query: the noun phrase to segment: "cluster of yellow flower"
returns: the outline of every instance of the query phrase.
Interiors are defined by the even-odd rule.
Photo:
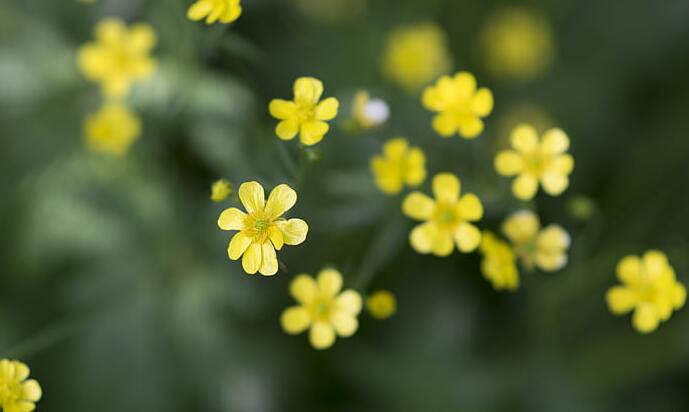
[[[35,408],[35,402],[38,402],[42,396],[42,391],[38,382],[33,379],[28,379],[31,370],[22,362],[5,359],[0,360],[0,409],[5,412],[32,412]]]

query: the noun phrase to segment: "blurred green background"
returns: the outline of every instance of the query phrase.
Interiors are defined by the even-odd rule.
[[[110,0],[86,5],[75,1],[3,0],[0,8],[0,356],[25,360],[45,391],[40,411],[641,411],[689,411],[689,317],[684,309],[648,337],[633,331],[629,318],[610,315],[604,301],[605,290],[615,283],[614,266],[622,256],[652,248],[665,250],[685,286],[689,279],[689,165],[689,4],[684,0],[606,2],[597,0],[518,3],[545,16],[552,26],[556,52],[551,69],[532,81],[512,82],[491,74],[482,64],[479,35],[491,12],[515,2],[438,0],[245,0],[243,17],[230,26],[195,24],[184,17],[190,0]],[[552,274],[522,272],[522,286],[515,294],[495,292],[479,273],[479,256],[456,254],[443,259],[413,253],[406,238],[413,223],[401,215],[399,197],[386,197],[375,188],[367,164],[387,138],[402,134],[426,151],[429,173],[448,171],[459,174],[465,188],[482,197],[488,213],[479,226],[497,230],[503,217],[522,206],[509,193],[509,180],[496,175],[490,159],[505,139],[506,124],[524,107],[535,108],[570,135],[577,164],[567,193],[556,198],[539,195],[531,205],[546,223],[561,223],[574,237],[567,268]],[[99,105],[98,88],[83,79],[75,64],[76,48],[92,39],[95,23],[106,15],[150,23],[158,33],[158,69],[152,80],[138,84],[129,102],[143,118],[143,136],[123,159],[89,153],[82,144],[81,121]],[[380,75],[380,58],[387,33],[397,25],[433,21],[445,30],[455,70],[469,70],[495,94],[496,106],[478,140],[440,139],[430,128],[431,115],[421,107],[418,95],[403,91]],[[289,270],[271,278],[245,275],[239,263],[226,259],[227,234],[214,223],[223,207],[208,200],[210,183],[221,176],[236,183],[256,179],[269,188],[283,181],[298,189],[300,199],[291,213],[310,222],[308,241],[279,253]],[[360,331],[321,353],[310,348],[306,336],[288,337],[279,326],[280,311],[292,303],[286,285],[300,271],[314,274],[328,263],[340,268],[349,287],[391,289],[398,297],[398,314],[383,322],[362,313]],[[290,98],[293,79],[303,75],[317,76],[342,103],[339,121],[318,147],[322,159],[310,162],[295,143],[276,139],[266,105],[274,97]],[[344,131],[352,94],[361,87],[389,101],[392,116],[384,127],[356,135]],[[583,220],[570,213],[573,198],[582,195],[594,201],[595,213]]]

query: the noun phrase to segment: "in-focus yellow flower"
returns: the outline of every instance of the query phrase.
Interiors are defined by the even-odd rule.
[[[276,135],[283,140],[291,140],[299,133],[301,143],[308,146],[313,145],[321,141],[329,129],[328,121],[333,119],[337,116],[339,105],[338,99],[331,97],[325,99],[319,103],[323,90],[323,85],[320,80],[310,77],[301,77],[295,81],[293,89],[294,95],[294,100],[273,99],[270,103],[269,108],[270,114],[277,119],[281,120],[276,127]]]
[[[481,270],[484,276],[493,286],[497,290],[502,290],[515,291],[519,286],[519,273],[516,264],[516,256],[509,244],[501,240],[492,233],[485,230],[482,235],[480,250],[483,256],[481,263]]]
[[[228,198],[232,192],[232,185],[228,180],[223,178],[216,181],[212,184],[211,189],[211,200],[214,202],[220,202]]]
[[[265,200],[264,189],[257,181],[243,183],[239,188],[238,194],[247,214],[236,208],[225,209],[221,214],[218,220],[218,225],[222,230],[233,231],[240,231],[232,237],[228,247],[228,255],[231,260],[236,260],[243,256],[242,265],[246,273],[251,274],[259,272],[263,275],[270,276],[276,274],[278,270],[278,262],[275,249],[279,250],[285,245],[297,245],[303,242],[307,236],[308,226],[306,222],[300,219],[294,218],[287,220],[281,217],[284,213],[293,207],[297,199],[297,193],[286,184],[277,185],[271,192],[267,201]]]
[[[351,288],[340,293],[343,281],[342,275],[334,269],[324,269],[318,275],[317,280],[306,274],[300,274],[291,282],[289,290],[293,298],[297,301],[298,305],[287,308],[281,315],[281,324],[284,331],[290,334],[296,335],[310,328],[310,341],[312,346],[317,349],[326,349],[334,344],[336,336],[349,337],[353,335],[358,328],[357,315],[361,312],[362,302],[360,294]]]
[[[240,3],[240,0],[198,0],[188,8],[187,16],[190,20],[199,21],[205,18],[207,24],[212,24],[218,21],[224,24],[231,23],[240,17],[242,10]]]
[[[455,243],[459,250],[466,253],[474,250],[479,246],[481,239],[481,234],[477,227],[470,223],[480,220],[483,214],[483,208],[481,202],[477,196],[471,193],[460,197],[461,182],[455,175],[448,173],[441,173],[434,176],[432,183],[432,188],[435,200],[419,192],[412,192],[404,199],[402,207],[404,214],[411,218],[426,222],[415,227],[410,234],[410,243],[417,252],[426,254],[431,253],[437,256],[449,256],[452,252]]]
[[[677,281],[674,270],[669,263],[666,255],[660,251],[650,250],[641,257],[630,255],[623,258],[617,265],[617,276],[622,285],[611,287],[606,294],[606,298],[609,309],[613,314],[620,315],[625,314],[633,310],[632,324],[635,329],[642,333],[649,333],[655,330],[661,321],[667,321],[674,310],[679,310],[684,304],[686,300],[686,290],[683,284]]]
[[[150,54],[157,41],[155,33],[151,26],[142,23],[132,25],[129,30],[121,20],[113,18],[108,18],[99,22],[95,30],[95,42],[87,43],[78,50],[78,64],[85,77],[92,81],[100,83],[103,92],[107,97],[120,98],[126,95],[129,91],[133,82],[147,78],[153,71],[156,63]]]
[[[139,138],[141,127],[139,118],[124,105],[119,103],[106,103],[95,113],[88,116],[84,123],[84,133],[86,146],[92,151],[118,156],[120,156],[126,153],[135,140]]]
[[[487,19],[480,37],[485,60],[487,68],[497,76],[519,81],[524,81],[532,79],[546,71],[551,65],[554,53],[554,43],[552,29],[544,17],[527,9],[515,8],[507,8],[499,10]]]
[[[439,134],[444,137],[450,137],[456,133],[465,138],[469,139],[477,137],[484,130],[484,124],[481,118],[489,115],[493,108],[493,96],[490,90],[486,88],[477,89],[476,78],[469,72],[459,72],[452,77],[444,76],[439,79],[434,86],[427,87],[422,96],[422,103],[425,108],[438,114],[433,118],[432,127]]]
[[[38,382],[33,379],[28,379],[30,372],[29,368],[23,362],[5,359],[0,360],[0,408],[4,412],[29,412],[35,410],[35,402],[38,402],[42,396],[42,391]]]
[[[426,176],[425,159],[424,153],[417,147],[410,147],[406,139],[401,137],[397,137],[389,140],[383,145],[383,156],[376,155],[371,159],[371,169],[374,175],[376,183],[380,190],[387,194],[395,194],[400,193],[405,184],[412,187],[420,185],[424,180]]]
[[[356,93],[352,105],[352,114],[354,119],[359,126],[364,129],[368,129],[382,124],[389,118],[389,107],[385,101],[381,99],[371,99],[369,94],[367,91],[361,90]]]
[[[366,306],[371,316],[377,319],[382,320],[388,319],[396,313],[397,305],[395,295],[389,291],[385,290],[379,290],[370,295],[366,300]]]
[[[522,200],[530,200],[535,196],[540,182],[545,192],[552,196],[556,196],[564,192],[569,184],[569,177],[574,167],[574,158],[566,153],[569,147],[569,137],[560,129],[555,128],[546,131],[540,141],[536,130],[531,125],[523,124],[514,128],[511,134],[511,143],[513,150],[505,150],[498,153],[495,159],[495,167],[498,173],[504,176],[517,176],[512,185],[512,190],[515,196]]]
[[[528,270],[532,270],[535,266],[545,271],[555,271],[561,269],[567,262],[567,250],[570,244],[570,236],[560,225],[551,224],[540,231],[540,221],[536,214],[528,210],[521,210],[510,215],[505,221],[502,228],[504,233],[511,242],[522,263]]]
[[[381,65],[383,73],[386,77],[402,86],[410,92],[415,92],[439,76],[448,72],[451,68],[451,59],[447,47],[445,35],[440,27],[434,24],[419,24],[397,28],[389,34],[383,54]]]

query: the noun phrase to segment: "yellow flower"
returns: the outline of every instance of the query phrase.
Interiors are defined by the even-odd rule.
[[[361,90],[356,93],[353,100],[352,109],[353,118],[361,128],[368,129],[382,124],[389,118],[389,108],[386,102],[381,99],[371,99],[368,92]]]
[[[27,379],[30,374],[29,368],[24,363],[17,361],[2,359],[0,362],[0,408],[4,412],[29,412],[35,410],[35,403],[41,399],[42,395],[42,391],[38,381],[31,379]]]
[[[366,306],[371,316],[377,319],[382,320],[388,319],[395,314],[397,305],[395,295],[389,291],[383,290],[379,290],[369,296],[366,301]]]
[[[485,278],[492,283],[495,290],[504,290],[513,291],[519,287],[519,274],[515,262],[516,259],[515,254],[509,245],[490,232],[484,231],[482,235],[480,250],[483,256],[481,263],[481,270]]]
[[[413,187],[421,184],[424,180],[426,176],[425,159],[424,153],[418,148],[409,146],[407,140],[401,137],[397,137],[389,140],[383,145],[383,156],[376,155],[372,158],[371,165],[371,169],[374,174],[376,183],[380,190],[387,194],[396,194],[400,192],[405,184]]]
[[[505,220],[502,228],[504,233],[511,242],[517,255],[528,270],[532,270],[535,266],[545,271],[555,271],[560,269],[567,263],[567,256],[566,252],[570,244],[570,237],[566,231],[558,225],[550,225],[541,230],[538,216],[529,210],[522,210],[514,213]]]
[[[119,156],[125,154],[134,141],[139,138],[141,128],[140,119],[124,105],[119,103],[106,103],[95,113],[88,116],[84,123],[84,129],[85,141],[88,148],[93,151]]]
[[[480,220],[483,214],[483,208],[481,202],[477,196],[470,193],[460,197],[460,181],[455,175],[448,173],[441,173],[434,176],[432,183],[435,200],[419,192],[412,192],[404,199],[402,207],[404,214],[414,219],[426,222],[415,227],[410,234],[410,243],[417,252],[426,254],[431,253],[437,256],[447,256],[452,254],[454,242],[460,251],[466,253],[474,250],[478,247],[481,240],[481,232],[471,222]]]
[[[451,61],[447,48],[445,36],[441,28],[434,24],[419,24],[397,28],[388,35],[382,58],[381,66],[383,74],[391,80],[399,84],[410,92],[415,92],[438,76],[448,72],[451,68]]]
[[[540,141],[536,131],[531,125],[523,124],[514,128],[511,134],[511,144],[514,150],[505,150],[498,153],[495,159],[495,167],[498,173],[504,176],[519,176],[513,181],[512,190],[515,196],[522,200],[529,200],[534,197],[538,189],[539,181],[546,193],[553,196],[563,193],[569,185],[569,177],[574,167],[574,160],[572,156],[566,153],[569,147],[569,137],[561,130],[556,128],[546,131]]]
[[[450,137],[456,133],[465,138],[469,139],[477,137],[483,130],[484,124],[481,118],[489,115],[493,108],[493,96],[490,90],[486,88],[477,89],[476,78],[469,72],[459,72],[452,77],[444,76],[439,79],[434,86],[427,87],[422,96],[422,103],[425,108],[438,114],[433,118],[432,127],[437,133],[444,137]]]
[[[225,209],[221,214],[218,220],[218,225],[222,230],[239,231],[232,238],[228,247],[228,255],[231,260],[236,260],[243,256],[242,265],[246,273],[251,274],[259,272],[263,275],[270,276],[278,272],[278,262],[275,249],[280,250],[284,244],[291,245],[297,245],[303,242],[307,236],[308,226],[304,220],[294,218],[287,220],[280,217],[295,205],[297,198],[297,193],[286,184],[277,185],[271,192],[266,203],[263,187],[257,181],[243,183],[239,188],[239,198],[248,213],[245,213],[236,208]]]
[[[684,305],[686,298],[686,288],[676,280],[676,275],[665,254],[659,251],[649,250],[641,257],[630,255],[623,258],[617,265],[617,276],[622,285],[611,287],[606,294],[606,298],[609,309],[613,314],[622,315],[634,310],[632,321],[634,328],[641,333],[649,333],[656,329],[661,321],[667,321],[674,310],[678,310]]]
[[[487,19],[480,37],[486,65],[495,75],[520,81],[529,80],[541,74],[550,67],[553,59],[554,45],[552,30],[547,21],[540,15],[528,10],[519,8],[506,8],[498,11]]]
[[[230,182],[226,179],[219,179],[212,184],[211,191],[211,200],[214,202],[220,202],[224,200],[229,197],[232,192],[232,186]]]
[[[144,24],[133,24],[129,30],[121,20],[113,18],[107,18],[98,23],[95,32],[96,42],[87,43],[78,50],[78,64],[82,72],[89,80],[100,83],[103,92],[107,97],[120,98],[126,95],[134,81],[147,78],[153,71],[156,63],[149,54],[156,43],[156,36],[151,26]]]
[[[240,17],[242,10],[240,3],[240,0],[198,0],[190,6],[187,12],[187,16],[190,20],[197,21],[201,20],[205,18],[207,24],[212,24],[218,21],[225,24],[233,22]]]
[[[351,288],[340,293],[343,284],[342,275],[334,269],[324,269],[318,275],[317,280],[306,274],[301,274],[294,278],[289,287],[290,294],[297,301],[298,305],[287,308],[281,315],[281,324],[284,331],[290,334],[296,335],[310,328],[310,341],[312,346],[317,349],[326,349],[333,345],[336,335],[342,337],[350,337],[355,333],[358,327],[357,315],[361,312],[362,302],[360,294]]]
[[[269,109],[271,115],[277,119],[281,120],[276,127],[276,135],[283,140],[292,140],[299,132],[301,143],[308,146],[313,145],[321,141],[329,129],[328,121],[333,119],[337,116],[339,105],[338,99],[331,97],[325,99],[319,103],[323,90],[323,85],[320,80],[310,77],[301,77],[295,81],[293,89],[294,97],[293,101],[274,99],[270,102]]]

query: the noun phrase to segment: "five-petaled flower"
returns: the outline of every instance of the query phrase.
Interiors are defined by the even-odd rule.
[[[506,176],[517,176],[512,185],[512,190],[515,196],[522,200],[531,200],[538,190],[539,180],[545,192],[552,196],[556,196],[564,192],[569,184],[569,177],[574,167],[574,159],[570,154],[566,153],[569,147],[569,137],[561,130],[556,128],[546,131],[540,141],[534,126],[523,124],[514,128],[511,134],[511,144],[514,150],[505,150],[498,153],[495,159],[495,167],[499,174]]]
[[[540,231],[540,221],[536,214],[528,210],[521,210],[510,215],[505,221],[502,228],[505,235],[511,242],[522,263],[528,270],[532,270],[535,266],[545,271],[555,271],[560,269],[567,263],[567,256],[566,252],[570,244],[570,236],[560,225],[551,224]]]
[[[303,242],[307,236],[308,226],[304,220],[294,218],[287,220],[281,216],[295,205],[297,198],[297,193],[291,188],[285,184],[278,185],[271,192],[267,201],[265,200],[264,189],[257,181],[243,183],[239,188],[238,195],[247,212],[245,213],[236,208],[229,208],[223,211],[218,220],[218,226],[223,230],[233,230],[240,231],[234,235],[229,243],[228,254],[230,259],[236,260],[243,256],[242,265],[246,273],[251,274],[258,272],[267,276],[274,275],[278,270],[278,262],[275,249],[280,250],[284,244],[291,245],[297,245]]]
[[[226,199],[231,195],[232,191],[232,185],[227,179],[223,178],[214,182],[211,187],[211,195],[210,197],[213,202],[220,202]]]
[[[655,250],[649,250],[641,257],[630,255],[623,258],[617,265],[617,276],[622,285],[612,287],[608,290],[606,298],[610,311],[615,314],[620,315],[633,311],[632,324],[635,329],[642,333],[649,333],[656,329],[661,321],[667,321],[674,310],[680,309],[686,301],[686,290],[683,284],[677,281],[675,273],[665,254]]]
[[[39,401],[42,395],[42,391],[38,382],[33,379],[28,379],[30,372],[29,368],[23,362],[5,359],[0,360],[0,408],[4,412],[29,412],[35,410],[35,402]]]
[[[86,146],[92,151],[118,156],[125,154],[129,148],[139,137],[141,129],[140,119],[123,104],[115,102],[110,103],[106,103],[95,113],[88,116],[84,123],[84,135]]]
[[[317,349],[326,349],[334,344],[336,336],[349,337],[355,333],[358,327],[357,315],[361,312],[362,300],[360,294],[351,288],[340,293],[343,281],[342,275],[334,269],[324,269],[318,274],[317,280],[306,274],[301,274],[294,278],[289,287],[290,294],[299,303],[283,311],[281,318],[282,327],[286,333],[297,335],[310,327],[310,341],[312,346]]]
[[[405,184],[412,187],[420,185],[426,177],[425,160],[424,154],[419,147],[410,147],[406,139],[401,137],[397,137],[389,140],[383,145],[383,156],[377,155],[372,158],[371,163],[371,169],[374,175],[376,183],[380,190],[387,194],[396,194],[402,191]]]
[[[329,129],[328,121],[334,119],[338,114],[339,103],[336,98],[330,97],[320,101],[324,86],[320,80],[310,77],[301,77],[295,81],[293,88],[294,100],[273,99],[270,103],[269,108],[270,114],[277,119],[281,120],[276,127],[276,133],[279,138],[285,140],[291,140],[299,133],[301,143],[308,146],[313,145],[321,141]]]
[[[444,137],[450,137],[456,133],[467,139],[475,138],[484,130],[484,124],[481,118],[489,115],[493,108],[493,96],[490,90],[486,88],[477,89],[476,78],[469,72],[458,72],[454,77],[444,76],[439,79],[434,86],[427,87],[422,96],[422,104],[426,109],[439,113],[433,118],[432,127],[437,133]]]
[[[509,244],[501,240],[491,232],[484,231],[481,239],[480,251],[483,256],[481,263],[481,270],[484,276],[493,286],[497,290],[502,290],[515,291],[519,286],[519,273],[516,264],[516,256]]]
[[[107,18],[98,23],[95,32],[96,41],[88,43],[80,48],[78,54],[78,64],[82,72],[89,80],[100,83],[104,95],[111,98],[122,98],[128,93],[133,82],[139,80],[147,78],[153,71],[155,67],[155,61],[151,58],[150,53],[156,43],[156,36],[151,26],[142,23],[132,25],[129,30],[121,20],[113,18]]]
[[[415,250],[420,253],[432,253],[437,256],[446,256],[451,254],[455,243],[460,251],[466,253],[474,250],[478,247],[481,240],[481,234],[477,227],[470,223],[480,220],[483,214],[483,209],[480,199],[475,195],[470,193],[460,197],[461,182],[455,175],[448,173],[441,173],[434,176],[432,183],[432,189],[435,197],[435,201],[426,195],[419,192],[412,192],[404,199],[402,207],[404,214],[414,219],[426,222],[415,227],[410,234],[410,243]]]

